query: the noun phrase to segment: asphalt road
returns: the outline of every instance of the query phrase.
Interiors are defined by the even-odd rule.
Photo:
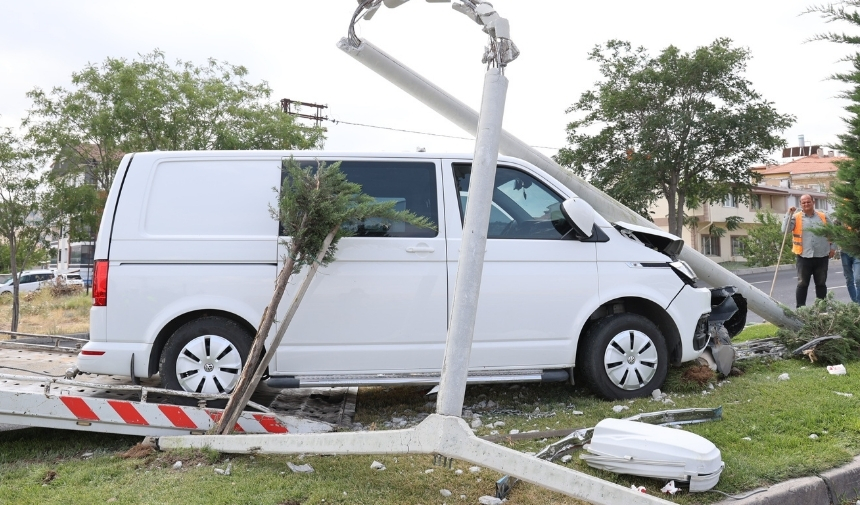
[[[772,297],[791,308],[795,308],[795,290],[797,279],[795,269],[781,270],[778,273]],[[837,300],[844,302],[850,302],[839,256],[830,262],[827,280],[828,292],[834,292]],[[739,276],[765,293],[769,293],[775,272],[752,274]],[[807,298],[807,305],[811,304],[815,298],[815,292],[813,283],[811,280]],[[749,312],[747,322],[763,322],[762,318],[756,314]]]

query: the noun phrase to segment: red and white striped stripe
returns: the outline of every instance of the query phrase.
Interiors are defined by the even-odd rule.
[[[222,410],[183,406],[143,403],[87,397],[59,396],[59,400],[78,421],[106,423],[118,423],[143,426],[180,429],[189,431],[204,432],[210,429],[221,417]],[[233,430],[237,433],[254,433],[258,434],[273,433],[288,433],[287,427],[273,414],[243,412]]]

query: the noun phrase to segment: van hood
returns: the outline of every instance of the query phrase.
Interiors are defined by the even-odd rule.
[[[623,235],[630,239],[641,243],[647,247],[662,253],[670,257],[672,259],[676,261],[683,248],[685,242],[680,238],[674,235],[664,231],[631,224],[619,221],[613,223],[613,226]]]

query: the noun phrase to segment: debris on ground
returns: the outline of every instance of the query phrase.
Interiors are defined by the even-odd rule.
[[[177,470],[181,469],[182,467],[182,461],[177,461],[173,464],[172,469]]]
[[[137,459],[144,458],[154,453],[155,449],[151,446],[143,443],[138,443],[133,446],[127,451],[121,454],[120,457],[124,459]]]
[[[661,492],[666,493],[673,495],[679,491],[681,490],[675,486],[675,484],[674,480],[670,480],[662,489],[661,487]]]
[[[781,373],[777,378],[777,380],[782,381],[786,381],[790,379],[790,377],[788,373]]]
[[[853,395],[852,393],[836,392],[835,393],[835,394],[846,397],[853,397]]]
[[[296,465],[291,462],[287,462],[288,468],[294,473],[313,473],[314,469],[308,464]]]
[[[682,377],[685,381],[697,383],[702,386],[715,379],[715,373],[709,366],[703,365],[696,366],[692,366],[683,371]]]
[[[446,498],[451,496],[452,494],[452,492],[450,490],[446,489],[441,489],[440,492],[441,495]]]
[[[500,505],[504,502],[502,500],[495,497],[489,496],[481,496],[479,499],[479,503],[482,505]]]
[[[641,493],[646,493],[647,495],[647,491],[645,487],[643,486],[638,486],[631,485],[631,488],[633,491],[637,491]]]
[[[847,371],[843,364],[838,364],[836,365],[827,366],[827,371],[832,375],[846,375]]]
[[[370,467],[372,469],[381,471],[386,469],[385,465],[377,461],[373,461]]]
[[[616,405],[617,406],[613,406],[612,409],[615,413],[619,413],[625,410],[628,410],[629,408],[628,406]]]

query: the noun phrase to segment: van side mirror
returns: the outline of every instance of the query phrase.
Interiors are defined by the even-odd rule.
[[[566,200],[562,202],[561,209],[563,214],[568,222],[580,236],[591,237],[595,221],[595,213],[592,207],[582,199],[574,197]]]

